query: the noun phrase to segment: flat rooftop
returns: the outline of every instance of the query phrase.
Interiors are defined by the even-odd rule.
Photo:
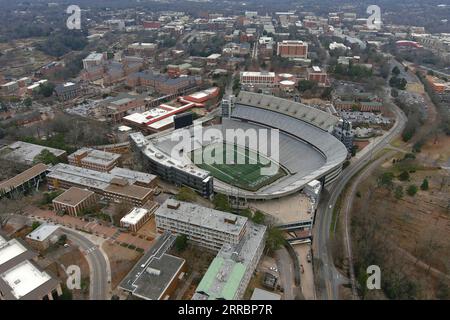
[[[250,300],[281,300],[281,295],[265,290],[257,288],[255,288],[252,295]]]
[[[108,165],[117,161],[120,159],[121,155],[109,152],[107,152],[90,148],[83,148],[78,150],[67,157],[74,160],[78,157],[82,157],[81,162],[87,162],[100,165]]]
[[[93,192],[88,190],[75,187],[72,187],[54,199],[52,200],[56,202],[57,202],[74,207],[95,193]]]
[[[52,279],[47,273],[41,271],[29,261],[27,260],[1,274],[0,277],[11,289],[12,294],[16,299],[20,299],[25,296]]]
[[[239,235],[246,224],[248,220],[246,217],[236,215],[229,213],[208,208],[195,204],[171,199],[167,199],[155,212],[156,217],[162,217],[167,218],[197,226],[203,228],[207,228],[212,230],[229,234]]]
[[[175,278],[185,263],[184,259],[170,255],[166,253],[174,243],[176,236],[166,232],[160,236],[152,247],[138,262],[124,279],[119,286],[123,290],[127,291],[140,298],[148,300],[159,300],[164,298],[162,295]]]
[[[262,72],[248,71],[244,71],[243,73],[242,71],[242,76],[249,77],[255,77],[264,76],[271,77],[275,77],[275,73],[273,72]]]
[[[248,269],[253,267],[254,260],[259,248],[264,246],[266,226],[256,224],[250,221],[246,231],[240,242],[235,245],[225,244],[219,252],[209,267],[198,286],[194,295],[193,300],[203,300],[207,299],[212,300],[217,299],[234,300],[241,283]]]
[[[4,148],[0,152],[2,153],[4,152],[3,158],[10,160],[19,162],[27,164],[32,164],[36,156],[40,154],[43,150],[47,150],[53,154],[57,157],[63,156],[66,152],[66,151],[58,149],[43,146],[29,143],[20,141],[17,141]]]
[[[115,176],[120,177],[142,183],[147,184],[151,183],[153,180],[157,179],[157,176],[152,174],[141,172],[123,168],[117,167],[116,167],[109,171],[109,173]]]
[[[55,179],[72,183],[96,190],[101,190],[122,195],[136,199],[142,199],[150,193],[152,192],[152,189],[135,185],[136,179],[118,177],[113,174],[105,172],[101,172],[93,170],[60,163],[49,169],[50,173],[46,176],[51,179]]]
[[[52,235],[53,235],[55,231],[59,229],[59,226],[45,223],[41,225],[33,231],[26,236],[27,239],[29,239],[37,241],[44,241]]]
[[[3,243],[4,244],[0,246],[0,266],[9,261],[17,257],[23,253],[25,253],[27,250],[20,242],[15,239],[11,240]]]
[[[132,209],[132,211],[125,215],[120,221],[120,222],[131,225],[134,225],[140,221],[148,212],[148,210],[143,208],[136,208],[136,207]]]

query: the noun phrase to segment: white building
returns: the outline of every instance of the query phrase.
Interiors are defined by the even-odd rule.
[[[272,87],[276,84],[275,77],[276,77],[274,72],[269,72],[265,71],[261,72],[245,71],[240,73],[240,79],[241,85],[245,86],[266,87]]]
[[[135,207],[135,208],[121,219],[120,222],[121,227],[126,228],[133,232],[137,232],[150,218],[152,214],[149,210],[143,208],[139,208]]]
[[[239,243],[243,236],[247,228],[248,218],[204,207],[191,203],[168,199],[155,211],[156,221],[156,225],[159,232],[163,232],[167,230],[179,234],[183,234],[187,236],[189,240],[201,246],[217,251],[221,249],[224,244],[229,244],[234,245]]]

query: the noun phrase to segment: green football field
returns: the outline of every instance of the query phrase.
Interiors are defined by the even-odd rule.
[[[257,153],[236,145],[217,143],[194,150],[191,154],[191,160],[199,167],[210,172],[212,176],[226,183],[248,191],[257,191],[262,187],[271,183],[286,175],[286,171],[279,167],[277,172],[273,175],[261,175],[261,168],[270,167],[271,163],[266,157],[262,164],[259,160]],[[222,163],[207,163],[202,156],[209,154],[215,159],[222,159]],[[226,164],[227,154],[233,156],[235,164]],[[241,163],[237,164],[239,156],[243,157],[244,161],[240,161]],[[199,163],[197,159],[203,159]]]

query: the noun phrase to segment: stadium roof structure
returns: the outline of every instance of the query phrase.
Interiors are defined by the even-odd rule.
[[[326,185],[334,181],[339,175],[342,170],[342,165],[346,159],[348,152],[344,145],[330,133],[339,119],[328,113],[303,104],[271,96],[241,91],[236,99],[229,118],[222,118],[222,123],[210,126],[222,132],[222,141],[229,144],[233,144],[237,141],[227,141],[226,129],[260,130],[259,129],[279,129],[279,155],[278,160],[272,156],[270,132],[267,136],[268,151],[264,154],[272,161],[286,170],[288,174],[255,190],[245,190],[229,183],[222,181],[217,176],[214,180],[214,191],[228,195],[251,199],[271,199],[280,198],[302,190],[305,185],[314,180],[320,180]],[[190,149],[184,146],[177,154],[182,155],[174,159],[171,155],[178,142],[171,139],[172,132],[147,137],[141,136],[136,142],[146,156],[157,162],[181,168],[195,175],[207,175],[209,171],[201,169],[193,163],[190,156],[191,152],[210,144],[220,142],[215,138],[208,141],[201,141],[195,138],[195,126],[189,128],[192,139]],[[244,148],[251,148],[246,144]]]
[[[251,106],[273,111],[278,113],[282,113],[295,118],[311,124],[323,130],[328,131],[331,127],[337,123],[339,119],[336,117],[318,109],[308,106],[304,104],[268,95],[261,94],[243,91],[242,90],[236,99],[236,104],[239,104]]]

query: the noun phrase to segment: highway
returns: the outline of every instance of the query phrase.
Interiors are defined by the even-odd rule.
[[[325,193],[323,198],[317,209],[316,220],[313,232],[313,244],[314,256],[322,262],[319,266],[315,277],[319,277],[324,280],[325,286],[325,290],[315,290],[319,293],[318,298],[326,300],[332,300],[339,299],[339,286],[347,281],[335,267],[329,248],[328,242],[330,238],[330,227],[332,220],[333,211],[339,196],[353,176],[357,174],[362,168],[372,160],[373,155],[387,146],[395,137],[401,133],[405,125],[407,119],[404,113],[395,105],[393,111],[396,117],[396,121],[393,127],[380,139],[373,144],[366,146],[367,150],[359,159],[354,158],[350,165],[343,171],[339,179],[329,188],[328,193]],[[354,277],[353,264],[350,262],[350,276],[353,284],[355,282]],[[346,249],[350,248],[350,257],[351,252],[350,240],[348,236],[345,240]],[[355,298],[357,292],[353,291]],[[388,91],[387,96],[391,96]]]
[[[78,245],[84,254],[88,262],[90,269],[90,300],[106,300],[109,286],[108,281],[107,263],[104,256],[96,245],[84,236],[75,231],[73,231],[62,226],[59,232],[66,234],[69,240]]]

